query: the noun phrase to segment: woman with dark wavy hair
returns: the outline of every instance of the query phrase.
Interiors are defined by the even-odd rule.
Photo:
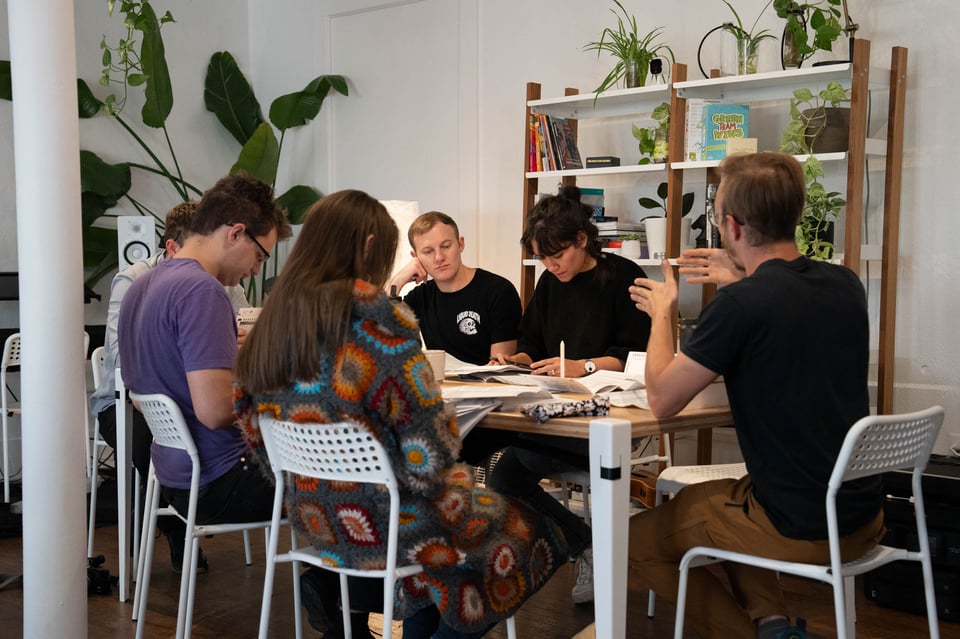
[[[650,317],[637,309],[630,297],[629,288],[637,277],[646,277],[638,264],[623,257],[601,251],[596,227],[592,221],[592,208],[581,203],[579,188],[572,186],[563,188],[559,194],[541,199],[528,214],[521,242],[546,268],[522,317],[518,339],[518,353],[508,359],[529,364],[533,374],[560,375],[560,342],[564,342],[564,374],[569,377],[581,377],[600,369],[622,371],[629,351],[645,351],[650,329]],[[542,478],[564,472],[589,469],[587,440],[521,434],[496,463],[487,483],[493,489],[519,498],[552,518],[564,532],[570,547],[571,557],[577,557],[577,581],[571,593],[575,602],[581,603],[593,600],[591,530],[582,520],[545,492],[539,483]]]

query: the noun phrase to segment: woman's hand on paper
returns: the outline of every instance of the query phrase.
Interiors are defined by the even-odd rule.
[[[722,286],[739,280],[745,277],[745,272],[742,268],[735,264],[726,250],[718,248],[696,248],[684,250],[677,260],[680,275],[686,276],[686,282],[693,284],[705,284],[710,283]]]
[[[561,376],[561,358],[557,357],[553,357],[531,363],[531,373],[536,375]],[[579,360],[565,359],[563,362],[563,372],[565,377],[582,377],[586,374],[585,365],[585,360]]]

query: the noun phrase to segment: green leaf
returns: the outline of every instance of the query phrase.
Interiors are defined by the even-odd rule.
[[[118,244],[117,233],[115,229],[85,226],[82,232],[84,275],[84,284],[92,288],[105,276],[118,267]]]
[[[286,209],[288,220],[291,224],[301,224],[306,213],[313,204],[320,199],[324,195],[312,187],[303,185],[295,185],[277,199],[277,203],[282,209]]]
[[[288,94],[281,96],[274,100],[270,107],[269,116],[270,120],[281,132],[294,127],[301,126],[316,117],[320,110],[325,97],[333,86],[329,78],[339,78],[345,90],[346,86],[342,76],[318,76],[301,91]],[[339,91],[345,95],[345,91]]]
[[[12,89],[11,68],[11,64],[9,60],[0,60],[0,99],[12,100]]]
[[[96,98],[84,80],[78,78],[77,82],[78,98],[78,114],[80,119],[88,119],[97,115],[105,104]]]
[[[265,183],[273,185],[275,182],[279,158],[279,145],[275,134],[271,126],[263,122],[254,132],[241,151],[237,161],[230,170],[231,175],[243,173],[259,179]]]
[[[80,155],[81,192],[90,192],[105,196],[109,196],[117,199],[127,193],[131,187],[130,168],[127,163],[112,165],[107,163],[91,151],[81,150]]]
[[[140,55],[143,71],[146,76],[145,103],[141,112],[144,124],[156,128],[163,127],[166,119],[172,110],[173,100],[172,87],[165,58],[164,46],[160,31],[160,27],[155,14],[149,3],[144,2],[141,8],[142,25],[144,34]]]
[[[641,206],[648,209],[662,208],[662,204],[657,201],[647,197],[641,197],[638,201]]]
[[[661,182],[658,186],[657,190],[657,194],[662,200],[666,200],[668,193],[668,186],[667,182]]]
[[[694,192],[689,192],[682,195],[682,216],[686,215],[692,210],[695,198]]]
[[[241,145],[246,144],[263,121],[260,106],[252,89],[230,52],[216,52],[211,58],[206,74],[204,90],[204,103],[207,110],[215,114],[220,122]]]

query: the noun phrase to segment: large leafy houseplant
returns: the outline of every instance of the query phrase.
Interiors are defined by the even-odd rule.
[[[798,58],[795,63],[798,67],[818,50],[831,51],[833,43],[839,36],[842,31],[840,20],[842,16],[840,9],[841,0],[815,0],[811,2],[796,2],[796,0],[773,0],[773,6],[777,16],[785,20],[784,38],[790,40],[784,46],[791,44]]]
[[[650,62],[666,53],[673,64],[675,60],[672,49],[666,44],[659,42],[664,27],[655,28],[640,37],[636,18],[628,14],[625,8],[618,0],[613,1],[621,11],[610,10],[618,20],[616,28],[607,27],[602,30],[600,40],[591,42],[584,46],[584,50],[597,51],[598,57],[604,50],[616,59],[616,64],[594,91],[598,95],[616,85],[621,79],[625,79],[627,87],[645,85]]]
[[[670,105],[662,102],[651,111],[650,118],[655,122],[654,126],[642,127],[632,123],[632,134],[638,142],[639,151],[641,156],[638,164],[642,165],[666,162],[668,149],[663,144],[659,150],[657,146],[658,138],[666,142],[670,124]]]
[[[79,114],[82,119],[109,116],[132,138],[149,159],[147,163],[128,161],[111,164],[92,151],[82,150],[80,156],[85,283],[91,286],[117,267],[117,238],[115,229],[95,224],[101,218],[114,216],[110,212],[123,199],[142,214],[154,216],[162,229],[163,218],[171,203],[166,201],[155,210],[131,194],[132,172],[137,171],[158,177],[168,183],[183,200],[198,197],[203,191],[186,179],[167,130],[167,120],[172,110],[174,99],[161,31],[162,26],[175,21],[169,11],[159,18],[148,0],[139,2],[127,1],[119,3],[119,11],[124,17],[126,33],[114,46],[101,39],[103,69],[98,85],[118,91],[99,99],[83,79],[78,80]],[[304,89],[278,97],[271,104],[268,123],[263,117],[258,100],[235,60],[228,52],[217,52],[211,58],[205,79],[204,104],[242,147],[229,173],[243,172],[275,185],[282,142],[287,131],[306,124],[315,118],[330,89],[348,95],[346,80],[340,75],[322,75],[309,82]],[[298,223],[306,209],[322,195],[314,187],[296,184],[277,198],[292,223]],[[162,130],[166,148],[162,153],[152,148],[141,133],[145,130],[125,118],[124,109],[131,89],[144,90],[144,104],[138,117],[144,127]],[[9,61],[0,61],[0,98],[11,99]],[[256,282],[249,282],[252,300],[256,299]],[[268,268],[264,268],[260,277],[266,277]],[[273,127],[280,132],[279,141]]]
[[[825,176],[821,161],[815,156],[817,140],[827,125],[827,120],[823,113],[824,108],[837,108],[850,100],[849,91],[837,82],[829,82],[827,87],[815,94],[808,87],[795,90],[790,103],[790,120],[782,135],[780,150],[795,155],[805,156],[802,166],[807,189],[804,209],[796,230],[796,242],[800,252],[814,259],[823,260],[832,258],[834,247],[829,234],[839,217],[840,211],[846,203],[839,192],[827,191],[820,180]]]

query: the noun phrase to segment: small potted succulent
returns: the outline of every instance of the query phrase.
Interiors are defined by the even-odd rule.
[[[631,259],[638,259],[641,255],[641,242],[640,244],[641,235],[634,233],[620,234],[621,246],[621,256]]]

